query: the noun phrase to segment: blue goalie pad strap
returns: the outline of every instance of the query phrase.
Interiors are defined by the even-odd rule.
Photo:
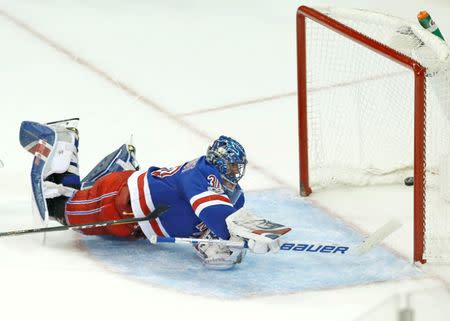
[[[72,174],[65,174],[63,175],[62,184],[63,186],[72,187],[70,188],[79,189],[80,187],[80,178],[78,175]]]

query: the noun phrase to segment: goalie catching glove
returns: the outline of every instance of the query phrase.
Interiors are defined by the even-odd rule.
[[[231,215],[227,217],[226,222],[230,235],[230,241],[236,241],[234,242],[245,241],[248,247],[251,252],[261,254],[269,252],[275,253],[279,251],[281,243],[280,237],[289,232],[291,228],[282,225],[257,216],[244,209],[240,209]],[[229,246],[219,243],[199,243],[194,246],[196,254],[201,258],[204,265],[210,269],[230,269],[236,264],[241,263],[246,253],[246,248]],[[219,239],[208,229],[201,238],[206,239]]]
[[[281,224],[275,223],[263,218],[256,216],[247,210],[242,208],[226,218],[226,223],[232,239],[240,238],[247,242],[249,250],[254,253],[261,254],[269,252],[275,253],[279,251],[281,244],[280,237],[288,232],[292,229]]]
[[[232,268],[236,264],[241,263],[246,253],[246,248],[237,248],[231,247],[217,243],[199,243],[194,245],[194,249],[196,254],[198,255],[205,267],[209,269],[220,270],[226,270]],[[208,240],[219,240],[210,230],[206,230],[201,238]],[[231,238],[230,240],[236,240]]]

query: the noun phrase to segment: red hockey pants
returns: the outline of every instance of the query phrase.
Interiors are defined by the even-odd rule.
[[[73,197],[67,201],[65,209],[65,216],[67,224],[75,224],[90,223],[134,217],[130,204],[130,197],[127,182],[128,177],[135,171],[124,171],[111,173],[97,180],[93,186],[89,189],[76,192]],[[119,237],[128,237],[132,238],[135,234],[139,234],[139,227],[137,223],[132,224],[114,225],[79,230],[83,233],[90,235],[113,235]]]

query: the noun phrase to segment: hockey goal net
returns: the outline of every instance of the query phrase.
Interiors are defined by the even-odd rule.
[[[450,50],[444,41],[423,28],[418,24],[383,14],[353,9],[323,8],[315,9],[303,6],[297,12],[298,85],[300,168],[300,193],[305,196],[316,190],[338,185],[364,186],[374,184],[404,184],[405,177],[414,177],[414,260],[424,262],[428,260],[450,262]]]

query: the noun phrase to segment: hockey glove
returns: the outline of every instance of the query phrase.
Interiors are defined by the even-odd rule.
[[[200,258],[205,267],[209,269],[224,270],[229,269],[242,262],[242,260],[246,253],[246,249],[240,248],[233,248],[216,243],[199,243],[194,245],[195,252]],[[206,239],[218,239],[209,229],[204,232],[201,238]]]
[[[269,252],[275,253],[279,251],[281,243],[280,237],[288,232],[292,229],[281,224],[275,223],[255,215],[243,208],[230,215],[226,220],[227,226],[231,236],[238,237],[246,241],[251,252],[259,254],[263,254]]]

